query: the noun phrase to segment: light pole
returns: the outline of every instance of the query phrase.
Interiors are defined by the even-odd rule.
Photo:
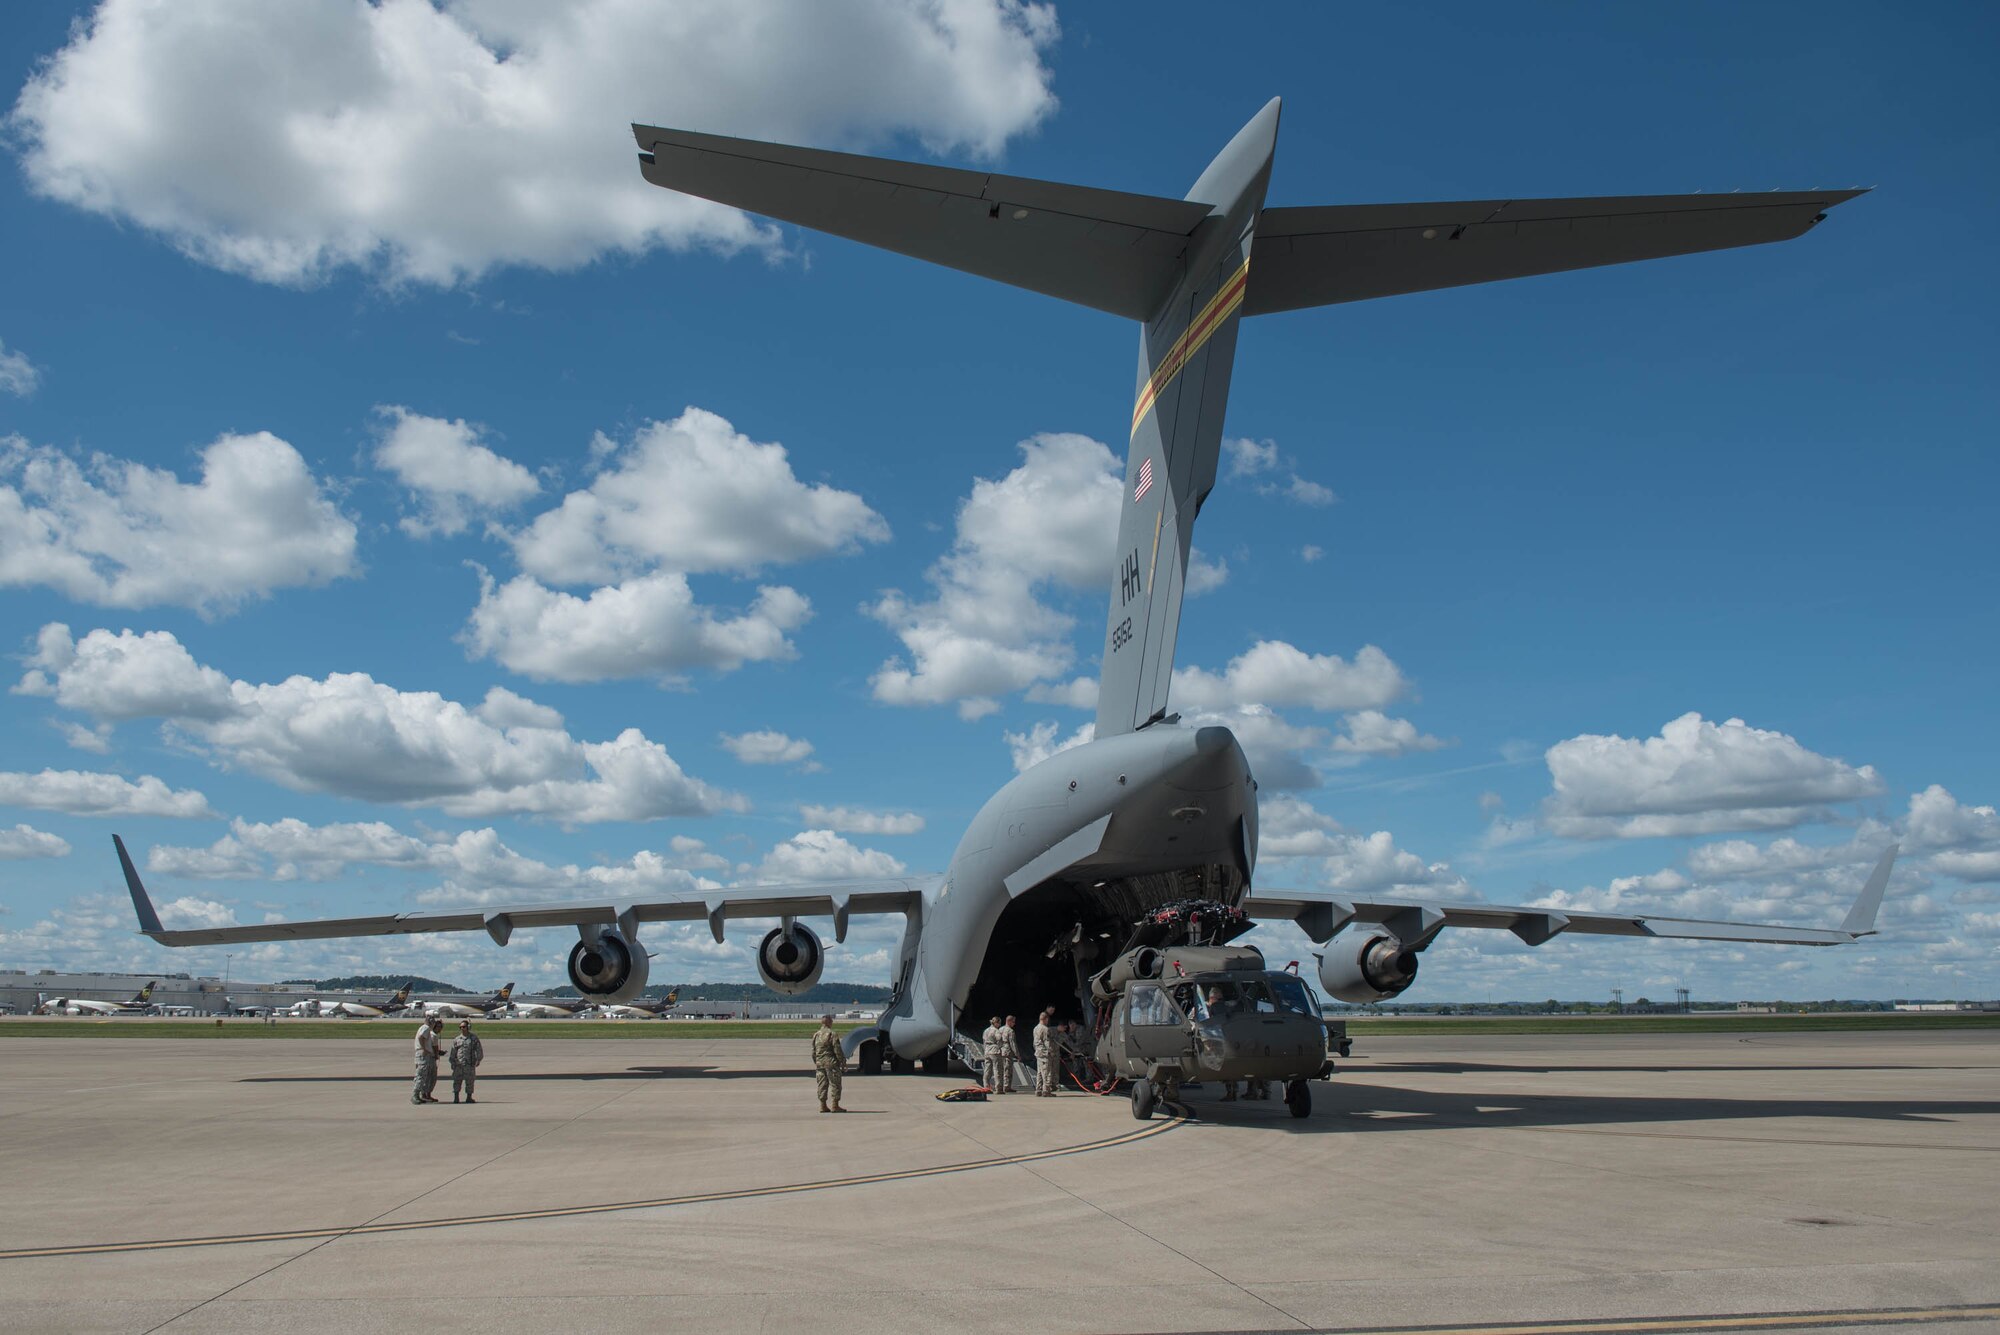
[[[228,986],[230,966],[234,953],[225,953],[225,970],[223,982],[223,1006],[225,1013],[231,1008],[228,994]]]

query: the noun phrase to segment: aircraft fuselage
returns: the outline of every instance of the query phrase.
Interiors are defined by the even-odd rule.
[[[1020,774],[991,797],[966,829],[942,885],[905,934],[894,999],[880,1022],[897,1057],[922,1058],[944,1048],[954,1027],[976,1033],[992,1013],[1029,1015],[1052,1003],[1076,1014],[1080,970],[1120,946],[1133,925],[1152,907],[1196,897],[1237,903],[1248,884],[1257,853],[1256,786],[1241,748],[1227,727],[1185,728],[1164,723],[1064,750]],[[1060,937],[1072,948],[1050,956]]]

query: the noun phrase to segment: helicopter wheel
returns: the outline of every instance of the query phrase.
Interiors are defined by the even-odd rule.
[[[1285,1101],[1294,1119],[1303,1119],[1311,1114],[1311,1093],[1309,1084],[1304,1080],[1293,1080],[1286,1086]]]
[[[1131,1093],[1131,1103],[1133,1116],[1140,1121],[1150,1120],[1157,1100],[1157,1094],[1150,1081],[1142,1077],[1134,1081]]]

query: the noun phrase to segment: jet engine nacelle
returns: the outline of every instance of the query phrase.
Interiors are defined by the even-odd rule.
[[[788,929],[782,926],[771,930],[763,939],[758,950],[757,962],[761,979],[766,986],[782,995],[795,995],[810,989],[821,977],[825,960],[824,950],[820,939],[811,929],[801,924],[792,924]]]
[[[1091,980],[1092,995],[1100,1002],[1109,1002],[1121,995],[1125,987],[1135,980],[1157,978],[1161,971],[1161,952],[1151,947],[1141,947],[1122,955],[1109,967]]]
[[[628,940],[615,930],[606,928],[594,939],[580,940],[569,955],[568,971],[571,982],[584,997],[601,1004],[618,1004],[635,996],[647,985],[648,958],[636,940]]]
[[[1319,978],[1324,989],[1339,1000],[1356,1004],[1374,1003],[1400,995],[1415,979],[1418,969],[1418,956],[1393,936],[1379,935],[1364,939],[1360,944],[1335,942],[1326,953],[1319,955]]]

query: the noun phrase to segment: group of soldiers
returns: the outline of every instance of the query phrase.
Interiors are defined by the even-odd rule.
[[[441,1055],[447,1058],[452,1078],[453,1103],[464,1102],[468,1104],[476,1102],[473,1096],[477,1068],[483,1060],[483,1045],[467,1020],[459,1020],[457,1034],[447,1050],[442,1046],[442,1017],[433,1016],[420,1025],[415,1041],[415,1074],[411,1096],[412,1104],[439,1103],[433,1092],[438,1080],[438,1065]]]
[[[1037,1097],[1054,1097],[1058,1092],[1063,1062],[1066,1057],[1083,1053],[1082,1043],[1075,1023],[1056,1023],[1056,1007],[1050,1006],[1041,1011],[1031,1035],[1035,1062],[1035,1093]],[[1016,1070],[1021,1060],[1015,1016],[995,1016],[982,1035],[985,1086],[994,1095],[1015,1092]]]

